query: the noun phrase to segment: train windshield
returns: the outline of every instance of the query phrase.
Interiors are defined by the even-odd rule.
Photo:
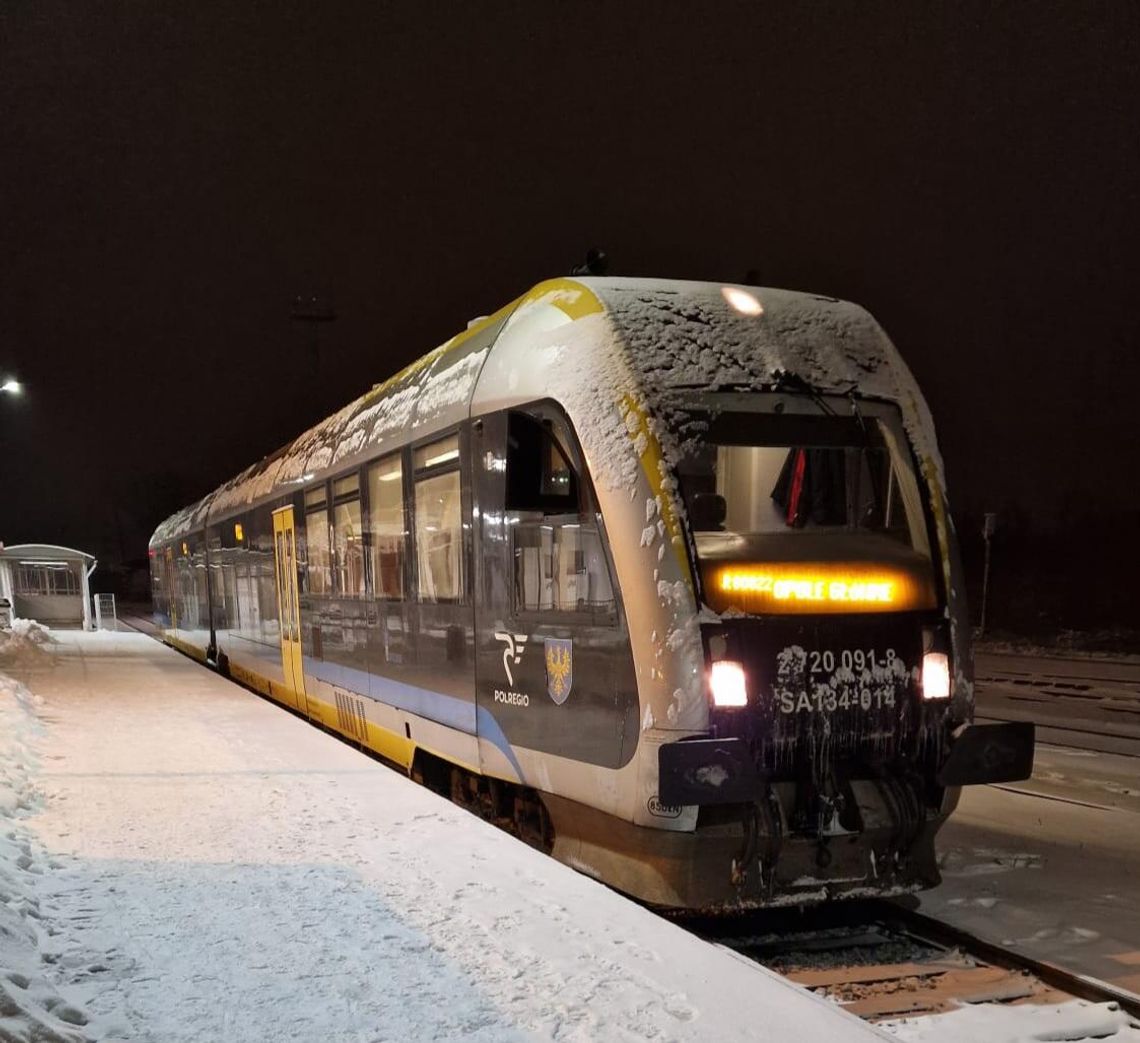
[[[898,610],[905,607],[932,607],[931,554],[921,489],[901,428],[884,418],[721,411],[688,415],[686,452],[677,469],[701,570],[722,592],[758,594],[757,584],[765,585],[763,594],[808,610],[811,601],[837,602],[830,610]],[[757,573],[715,568],[726,563],[784,563],[786,567]],[[887,568],[880,576],[871,566]]]

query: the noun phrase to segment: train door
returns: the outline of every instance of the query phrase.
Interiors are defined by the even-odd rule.
[[[292,691],[296,708],[307,712],[300,634],[298,575],[293,506],[287,506],[273,512],[275,569],[283,672],[286,684]]]
[[[630,760],[638,732],[636,683],[630,647],[604,545],[605,538],[583,462],[568,422],[552,402],[525,408],[486,416],[475,428],[477,437],[472,455],[480,530],[477,539],[477,696],[481,754],[485,771],[504,770],[496,745],[509,763],[514,756],[513,748],[522,747],[615,769]]]

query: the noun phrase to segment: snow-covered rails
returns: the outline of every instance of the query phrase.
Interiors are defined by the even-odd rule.
[[[851,304],[783,291],[689,283],[589,279],[546,282],[450,341],[157,528],[151,547],[155,607],[167,640],[424,778],[473,797],[496,818],[513,815],[560,859],[652,902],[676,906],[814,899],[861,888],[905,890],[934,880],[931,839],[955,798],[936,781],[954,734],[972,715],[970,659],[937,451],[923,400],[898,355],[869,315]],[[727,663],[734,707],[721,706],[705,680],[712,661]],[[929,656],[941,657],[945,691],[922,690]],[[733,742],[731,765],[693,758]],[[826,861],[826,888],[798,886],[807,864],[818,882]]]

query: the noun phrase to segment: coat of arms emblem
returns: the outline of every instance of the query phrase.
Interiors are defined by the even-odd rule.
[[[564,639],[546,638],[544,642],[547,689],[552,700],[559,705],[565,702],[571,691],[573,679],[572,639]]]

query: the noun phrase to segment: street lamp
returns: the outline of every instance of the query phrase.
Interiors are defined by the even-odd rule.
[[[0,392],[7,392],[18,396],[22,390],[22,385],[15,378],[8,378],[0,387]]]

